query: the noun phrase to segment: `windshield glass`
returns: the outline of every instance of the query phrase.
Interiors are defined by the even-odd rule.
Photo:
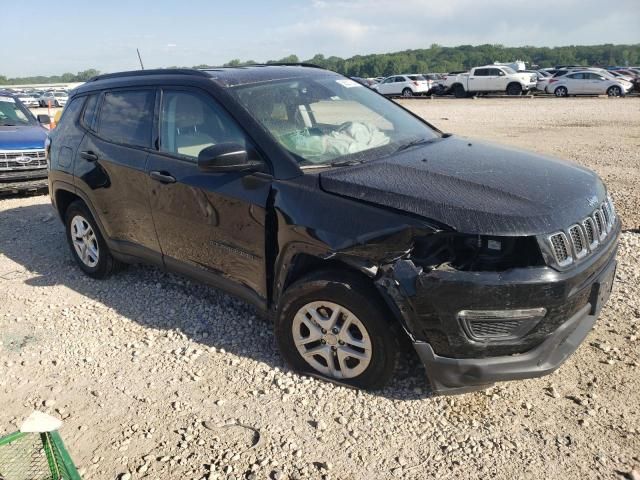
[[[297,159],[301,166],[324,165],[345,161],[363,161],[381,157],[411,143],[438,138],[438,134],[426,125],[393,103],[353,80],[335,76],[293,79],[234,87],[230,90],[251,115],[285,148]]]
[[[509,74],[513,74],[518,73],[515,70],[510,67],[506,66],[502,66],[503,71],[504,71]]]
[[[35,122],[31,114],[21,105],[16,102],[14,98],[0,94],[0,126],[10,126],[31,125],[35,123]]]
[[[57,97],[67,97],[68,95],[66,93],[62,92],[58,92],[54,93],[54,96]]]

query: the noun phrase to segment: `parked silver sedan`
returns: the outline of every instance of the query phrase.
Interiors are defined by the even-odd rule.
[[[44,92],[39,99],[39,103],[41,107],[47,107],[49,104],[53,107],[58,107],[65,106],[69,95],[65,92],[53,91]]]
[[[625,80],[613,78],[594,71],[585,70],[572,72],[560,77],[551,78],[546,86],[546,91],[553,94],[558,97],[565,97],[571,95],[593,94],[598,95],[621,96],[625,95],[632,89],[633,85],[629,82]]]

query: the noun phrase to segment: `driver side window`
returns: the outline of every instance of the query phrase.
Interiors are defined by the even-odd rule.
[[[174,154],[196,160],[201,150],[220,143],[235,143],[247,148],[246,137],[231,117],[211,98],[199,93],[181,90],[174,90],[164,89],[163,93],[160,120],[160,151]]]

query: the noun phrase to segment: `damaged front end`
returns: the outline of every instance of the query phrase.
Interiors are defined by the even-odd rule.
[[[573,271],[559,271],[548,265],[537,236],[505,237],[461,234],[447,230],[416,237],[407,254],[379,268],[375,283],[387,303],[401,321],[407,334],[424,364],[435,393],[461,393],[483,388],[496,381],[544,375],[558,367],[580,343],[595,321],[600,306],[598,299],[600,286],[615,268],[616,241],[612,238],[608,247]]]

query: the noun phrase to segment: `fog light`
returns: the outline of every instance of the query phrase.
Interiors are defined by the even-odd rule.
[[[530,331],[543,319],[546,314],[546,308],[533,308],[529,309],[501,310],[463,310],[458,313],[458,319],[467,336],[474,341],[493,341],[510,340],[520,338]]]

